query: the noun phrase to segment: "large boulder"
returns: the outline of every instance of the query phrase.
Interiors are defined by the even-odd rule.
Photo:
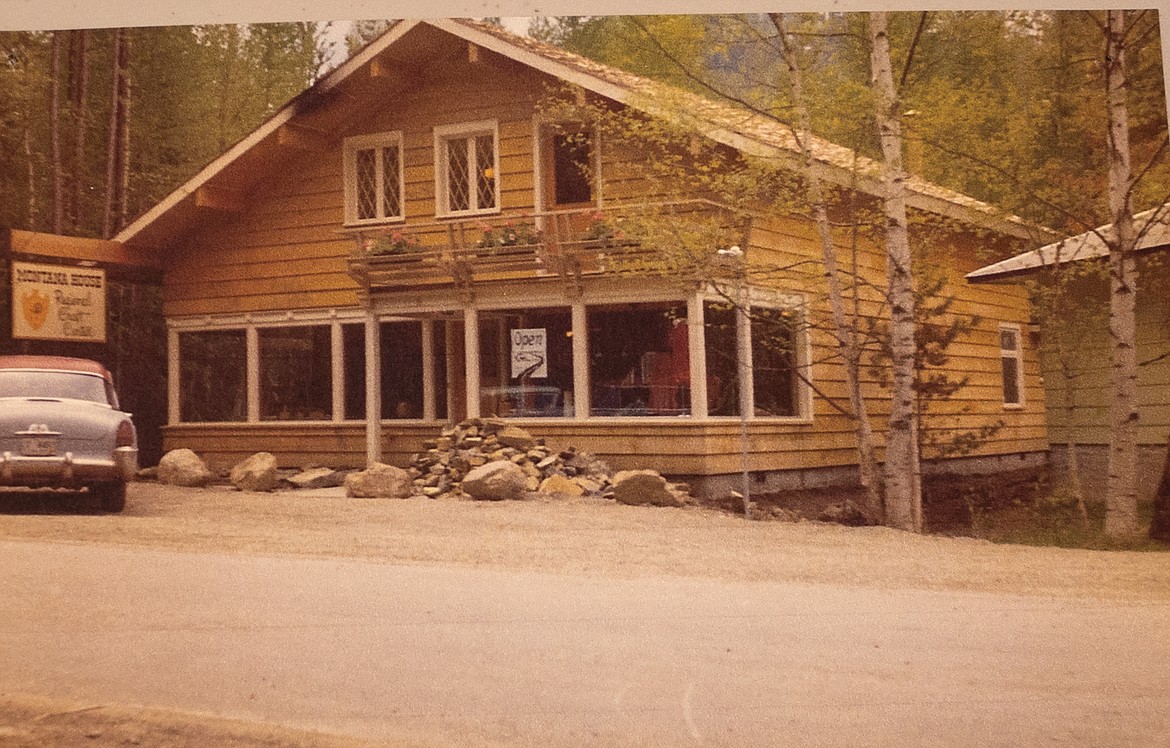
[[[351,498],[409,498],[413,493],[413,484],[410,474],[402,469],[381,463],[373,463],[366,470],[349,474],[345,479],[346,495]]]
[[[472,469],[464,478],[461,484],[461,490],[473,499],[488,500],[520,499],[528,489],[528,476],[520,466],[508,460],[497,460]]]
[[[660,474],[652,470],[619,471],[613,478],[613,497],[617,502],[630,505],[683,506],[688,502],[686,494],[677,490]]]
[[[252,455],[234,466],[230,471],[229,478],[232,484],[241,491],[267,492],[274,490],[278,482],[276,458],[269,452],[260,452]]]
[[[181,448],[166,453],[159,462],[157,473],[157,478],[160,483],[188,487],[198,487],[205,486],[214,481],[216,476],[210,471],[205,463],[196,453],[189,449]]]

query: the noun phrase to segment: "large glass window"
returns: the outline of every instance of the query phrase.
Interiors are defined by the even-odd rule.
[[[222,422],[245,421],[247,416],[246,374],[247,366],[245,330],[217,330],[213,331],[185,332],[179,334],[179,384],[180,420],[184,422]]]
[[[798,388],[796,344],[797,314],[791,310],[753,307],[751,311],[751,322],[753,393],[756,416],[794,416],[799,414],[797,395]]]
[[[332,416],[332,354],[331,331],[327,325],[259,329],[260,419],[265,420],[329,420]]]
[[[573,391],[572,322],[570,310],[554,308],[482,312],[480,316],[480,358],[481,414],[508,417],[553,417],[572,416],[574,411]]]
[[[588,307],[590,380],[591,384],[591,414],[599,416],[667,416],[690,414],[690,383],[689,342],[685,306],[677,303],[660,304],[631,304]]]
[[[734,305],[729,303],[708,301],[704,305],[708,414],[712,416],[739,416],[739,398],[736,331],[736,314]]]
[[[382,419],[418,419],[424,417],[423,368],[426,364],[422,354],[422,323],[415,321],[394,321],[380,324],[382,411]],[[351,420],[364,420],[366,416],[365,363],[365,324],[348,324],[343,326],[345,382],[345,418]],[[436,418],[446,418],[446,364],[445,337],[441,323],[434,326],[433,359],[436,393]]]

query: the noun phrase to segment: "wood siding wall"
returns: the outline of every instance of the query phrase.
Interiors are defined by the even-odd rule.
[[[1077,444],[1109,444],[1109,377],[1111,354],[1108,326],[1108,289],[1105,277],[1087,277],[1077,280],[1070,290],[1077,302],[1078,313],[1074,322],[1068,359],[1072,365],[1072,401],[1074,408],[1070,419],[1065,392],[1065,378],[1057,352],[1048,348],[1056,342],[1050,339],[1045,347],[1044,373],[1048,394],[1050,439],[1053,444],[1067,444],[1070,439]],[[1170,429],[1170,270],[1158,254],[1142,265],[1137,302],[1137,355],[1140,366],[1138,371],[1139,423],[1139,444],[1165,446]]]

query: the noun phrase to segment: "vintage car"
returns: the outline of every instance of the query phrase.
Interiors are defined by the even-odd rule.
[[[110,373],[100,364],[90,360],[53,356],[0,356],[0,486],[78,489],[87,488],[106,512],[119,512],[124,508],[127,482],[133,479],[138,467],[137,435],[129,414],[121,412]]]

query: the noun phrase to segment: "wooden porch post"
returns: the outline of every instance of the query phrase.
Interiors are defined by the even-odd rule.
[[[704,302],[702,292],[696,292],[689,297],[687,302],[690,391],[690,410],[693,418],[706,418],[708,414],[708,402],[705,335]]]
[[[434,337],[435,326],[433,319],[423,319],[421,323],[421,329],[422,341],[421,350],[423,366],[423,419],[429,421],[434,420],[436,416],[436,393]]]
[[[469,305],[464,308],[464,340],[466,396],[466,409],[468,418],[478,418],[480,414],[480,362],[478,320],[478,310],[473,306]]]
[[[574,402],[574,417],[582,419],[589,417],[591,396],[590,387],[588,345],[588,327],[585,303],[577,302],[571,306],[573,336],[572,344]]]
[[[366,384],[366,443],[367,465],[382,461],[382,420],[380,334],[380,324],[376,313],[372,306],[367,311],[365,327]]]

